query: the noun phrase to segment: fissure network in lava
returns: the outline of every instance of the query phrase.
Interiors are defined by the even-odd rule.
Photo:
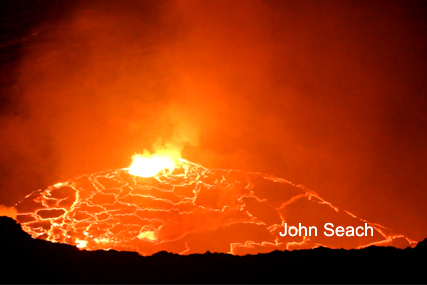
[[[180,254],[203,253],[207,251],[229,253],[238,255],[251,254],[276,250],[306,249],[322,246],[333,248],[361,248],[371,245],[387,245],[414,246],[416,242],[383,226],[366,221],[325,201],[316,193],[300,185],[296,185],[284,179],[265,174],[221,169],[208,169],[181,158],[174,166],[163,170],[151,177],[140,177],[129,173],[128,169],[120,169],[85,175],[33,192],[17,205],[19,221],[23,229],[34,237],[54,242],[65,243],[89,250],[112,249],[123,251],[135,251],[143,255],[149,255],[163,250]],[[316,236],[280,236],[286,222],[288,227],[301,225],[314,226],[322,230],[325,222],[338,226],[364,227],[365,223],[374,229],[374,236],[327,236],[320,234]]]

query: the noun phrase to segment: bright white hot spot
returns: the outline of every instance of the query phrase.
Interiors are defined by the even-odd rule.
[[[142,177],[151,177],[155,175],[161,171],[165,169],[173,168],[175,163],[174,162],[174,157],[166,154],[161,154],[147,155],[145,152],[143,155],[137,154],[132,157],[133,161],[128,171],[130,174]]]

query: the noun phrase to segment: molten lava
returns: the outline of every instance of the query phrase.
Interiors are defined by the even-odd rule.
[[[151,177],[159,173],[160,171],[173,168],[175,163],[173,157],[167,155],[163,155],[159,154],[149,155],[147,152],[142,155],[137,154],[133,156],[133,162],[129,169],[130,174],[142,177]]]
[[[17,218],[23,229],[35,238],[74,245],[81,249],[93,250],[102,249],[106,250],[135,251],[143,255],[149,255],[163,250],[183,254],[211,252],[222,252],[240,255],[283,250],[315,248],[321,246],[336,248],[361,248],[371,245],[392,245],[399,241],[403,247],[417,243],[380,225],[366,221],[346,211],[341,210],[324,200],[316,193],[300,185],[295,185],[287,180],[270,175],[236,170],[208,169],[194,163],[169,155],[150,155],[146,153],[135,157],[131,167],[85,175],[33,192],[17,205],[18,213]],[[365,237],[327,237],[322,234],[315,236],[281,236],[285,223],[289,226],[296,226],[300,223],[309,226],[317,226],[321,231],[325,223],[356,227],[368,224],[374,228],[374,235]]]

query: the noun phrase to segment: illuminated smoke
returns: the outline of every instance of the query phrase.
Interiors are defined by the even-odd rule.
[[[32,191],[81,174],[128,166],[130,156],[146,148],[155,153],[161,148],[175,149],[185,157],[208,168],[219,167],[271,173],[305,185],[319,192],[325,200],[419,240],[426,237],[425,191],[426,149],[426,100],[420,95],[425,93],[425,45],[419,40],[425,38],[425,17],[415,3],[342,1],[334,3],[326,1],[220,1],[130,1],[95,0],[91,1],[53,1],[68,3],[61,17],[45,19],[32,28],[21,47],[19,60],[12,64],[16,71],[11,77],[13,94],[5,94],[13,103],[0,118],[0,203],[12,206]],[[139,237],[152,238],[148,232]]]
[[[8,207],[0,204],[0,216],[6,216],[11,218],[15,220],[16,220],[17,212],[16,208],[12,207]]]

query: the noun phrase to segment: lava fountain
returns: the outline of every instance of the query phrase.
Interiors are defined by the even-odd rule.
[[[276,250],[308,249],[321,246],[333,248],[361,248],[373,245],[387,245],[414,246],[416,242],[381,225],[364,220],[347,211],[338,208],[321,198],[316,192],[269,174],[221,169],[208,169],[167,152],[152,154],[146,152],[142,155],[135,155],[131,167],[106,171],[80,176],[31,193],[15,206],[18,211],[17,218],[23,229],[33,237],[73,245],[86,250],[102,250],[134,251],[144,255],[150,255],[163,250],[180,254],[203,253],[207,251],[228,253],[237,255],[254,254]],[[321,233],[325,223],[355,227],[367,224],[373,228],[373,236],[326,236]],[[285,224],[296,227],[300,224],[317,227],[321,231],[315,236],[301,235],[293,236],[280,236]]]

